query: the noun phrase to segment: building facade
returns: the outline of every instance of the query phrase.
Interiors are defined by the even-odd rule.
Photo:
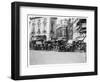
[[[50,17],[42,16],[44,17],[40,16],[42,17],[29,17],[29,29],[28,27],[29,31],[29,39],[32,39],[32,37],[39,36],[45,36],[47,41],[49,40],[58,39],[62,39],[62,38],[66,39],[66,41],[70,40],[74,40],[78,37],[81,37],[83,33],[85,36],[86,34],[86,19],[73,18],[69,17],[71,18],[65,17],[67,18],[63,17]]]

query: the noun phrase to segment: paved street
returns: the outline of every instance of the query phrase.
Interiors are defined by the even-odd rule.
[[[62,52],[48,51],[41,51],[37,50],[39,51],[30,50],[30,54],[29,58],[30,62],[30,65],[34,65],[49,64],[59,64],[74,63],[85,63],[86,61],[86,53],[82,52]]]

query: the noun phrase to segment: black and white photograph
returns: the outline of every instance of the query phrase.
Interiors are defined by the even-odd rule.
[[[27,16],[28,20],[28,27],[29,49],[29,54],[28,52],[29,58],[29,65],[33,65],[54,64],[61,64],[82,63],[86,63],[87,55],[86,51],[87,49],[86,43],[87,33],[86,35],[87,27],[87,17],[69,16],[52,16],[46,15],[48,16],[40,15],[36,15],[32,14]]]
[[[12,73],[11,75],[12,79],[16,80],[25,79],[35,79],[46,78],[67,77],[78,76],[93,75],[97,75],[97,7],[89,6],[71,5],[51,4],[40,3],[22,2],[13,2],[12,5],[12,56],[11,58],[12,62]]]

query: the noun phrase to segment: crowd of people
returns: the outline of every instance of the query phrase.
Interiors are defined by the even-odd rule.
[[[81,40],[76,41],[72,41],[70,44],[69,42],[62,39],[63,40],[47,40],[49,41],[43,40],[34,40],[30,41],[30,49],[33,50],[47,50],[48,51],[49,50],[63,52],[73,52],[77,50],[86,52],[86,43],[85,42]]]

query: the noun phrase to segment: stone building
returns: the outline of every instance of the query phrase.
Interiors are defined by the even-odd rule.
[[[67,40],[65,41],[71,40],[75,40],[76,38],[81,36],[83,32],[85,35],[86,33],[86,19],[82,19],[70,17],[71,18],[67,17],[49,17],[43,16],[39,17],[39,16],[37,17],[29,17],[29,38],[31,39],[32,37],[39,36],[46,36],[46,40],[61,39],[63,38]],[[34,37],[33,39],[35,39]]]
[[[29,30],[30,39],[32,36],[44,36],[45,35],[47,39],[48,41],[50,37],[49,38],[50,34],[50,31],[49,33],[50,27],[49,29],[50,25],[49,26],[50,22],[50,18],[46,17],[30,17],[31,19],[30,18],[29,28],[30,32]]]

